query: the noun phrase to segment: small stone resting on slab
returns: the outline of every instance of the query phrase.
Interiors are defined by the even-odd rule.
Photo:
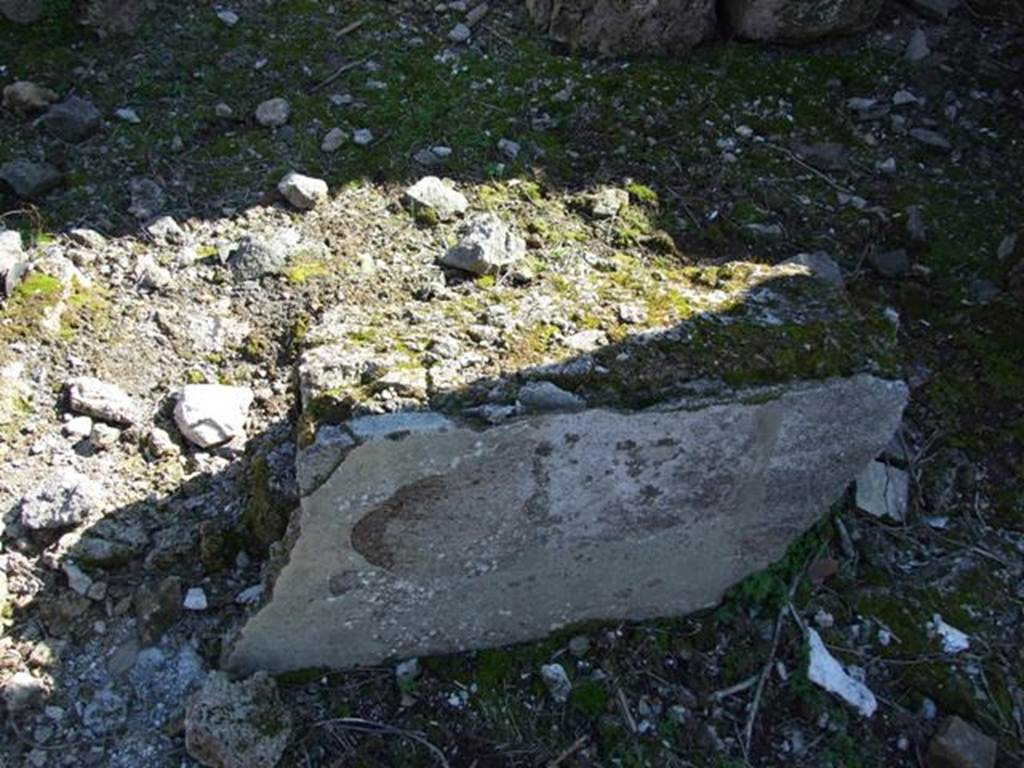
[[[225,659],[232,672],[364,665],[405,657],[500,645],[536,638],[576,622],[678,615],[714,604],[731,584],[781,557],[789,543],[826,512],[852,479],[885,448],[899,423],[908,390],[892,376],[894,327],[881,311],[857,312],[842,291],[801,264],[682,268],[625,257],[601,260],[583,254],[535,277],[528,287],[463,281],[416,305],[341,306],[310,332],[299,372],[303,409],[297,467],[303,498],[268,575],[267,600],[242,630]]]

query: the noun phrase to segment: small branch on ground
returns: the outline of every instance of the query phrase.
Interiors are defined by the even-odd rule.
[[[451,768],[443,752],[418,733],[360,718],[334,718],[316,723],[314,727],[324,727],[333,726],[352,731],[370,734],[390,735],[408,739],[415,742],[428,750],[442,768]]]
[[[561,752],[558,756],[548,763],[548,768],[557,768],[566,760],[581,750],[587,743],[589,739],[588,735],[583,735],[567,748]]]

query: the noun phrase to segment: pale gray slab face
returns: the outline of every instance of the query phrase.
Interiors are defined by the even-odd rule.
[[[299,534],[267,604],[250,620],[228,658],[229,668],[241,672],[375,664],[388,659],[508,644],[542,636],[566,625],[590,619],[635,619],[683,614],[715,603],[730,584],[778,559],[792,540],[829,509],[852,478],[883,449],[898,426],[907,395],[904,384],[862,375],[775,390],[773,397],[688,410],[682,407],[632,412],[601,410],[526,417],[481,431],[460,427],[369,441],[352,449],[327,481],[303,500]]]

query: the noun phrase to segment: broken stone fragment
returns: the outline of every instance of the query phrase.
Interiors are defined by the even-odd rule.
[[[296,172],[289,172],[278,184],[278,190],[289,203],[300,210],[310,210],[327,201],[328,197],[328,186],[326,182],[320,179],[303,175]]]
[[[415,656],[522,641],[584,618],[635,619],[686,612],[715,602],[730,584],[779,557],[791,540],[827,509],[862,463],[881,450],[898,424],[907,393],[903,384],[865,376],[808,384],[697,409],[669,401],[653,408],[629,411],[600,409],[530,416],[481,430],[454,426],[442,432],[399,431],[391,440],[368,440],[351,449],[329,479],[302,501],[301,532],[274,586],[271,599],[249,623],[230,655],[230,668],[237,671],[373,664],[391,656]]]
[[[426,176],[405,190],[404,197],[404,202],[413,212],[424,209],[434,211],[440,220],[445,221],[452,219],[466,211],[469,204],[465,196],[445,183],[436,176]]]
[[[957,716],[951,716],[941,723],[937,732],[930,742],[927,757],[927,768],[994,768],[997,756],[997,745],[994,740]]]
[[[140,408],[133,398],[116,385],[91,377],[80,377],[69,382],[67,387],[70,407],[72,411],[83,414],[115,424],[125,426],[136,423],[140,417]]]
[[[442,264],[479,275],[494,274],[518,261],[525,253],[525,241],[496,215],[488,213],[479,215],[471,220],[465,229],[457,245],[447,250],[439,259]]]
[[[573,48],[610,56],[634,54],[655,55],[685,53],[714,34],[716,16],[714,0],[625,0],[621,2],[605,2],[601,0],[527,0],[527,8],[534,21],[548,36]]]
[[[901,522],[905,519],[909,492],[909,479],[906,472],[879,461],[872,461],[857,478],[855,499],[858,509],[877,518],[887,518]]]
[[[68,467],[53,472],[20,501],[20,516],[22,524],[33,530],[66,528],[77,524],[101,510],[106,500],[106,495],[103,486],[72,468]]]
[[[0,232],[0,293],[7,296],[11,296],[15,288],[27,269],[27,257],[22,247],[21,236],[17,231],[9,230]]]
[[[0,13],[11,21],[18,23],[30,23],[36,21],[43,15],[45,8],[44,0],[0,0]]]
[[[202,687],[189,701],[185,716],[185,744],[190,757],[211,768],[274,768],[278,763],[291,736],[292,717],[279,698],[275,682],[266,673],[260,672],[245,680],[233,682],[222,672],[211,672]]]
[[[868,26],[876,19],[882,5],[881,0],[831,0],[824,4],[816,0],[726,0],[725,7],[730,25],[737,36],[750,40],[798,42],[812,40],[828,35],[855,32]]]
[[[801,253],[789,259],[787,263],[798,265],[806,268],[810,274],[839,289],[843,289],[845,284],[842,272],[838,264],[823,250],[811,253]]]
[[[185,385],[174,411],[175,422],[182,433],[189,441],[202,448],[206,448],[225,443],[236,438],[245,437],[245,423],[254,395],[250,388],[213,384]]]
[[[59,185],[63,178],[61,174],[54,166],[44,162],[38,163],[22,159],[16,159],[7,162],[0,166],[0,181],[4,182],[13,192],[18,197],[28,200],[36,199]]]
[[[3,695],[7,711],[13,713],[40,706],[46,698],[48,690],[46,681],[25,671],[21,671],[14,674],[3,683]]]
[[[304,249],[301,232],[293,228],[283,228],[268,236],[250,235],[243,236],[237,246],[228,255],[226,263],[241,280],[254,280],[263,276],[280,273],[297,252]]]
[[[258,124],[264,127],[277,128],[286,124],[290,115],[290,105],[288,101],[280,97],[267,100],[259,104],[255,112],[255,118]]]
[[[590,214],[596,218],[609,218],[615,216],[629,204],[629,194],[624,190],[616,188],[605,188],[593,194],[588,201]]]
[[[14,112],[24,113],[42,111],[58,100],[58,95],[51,90],[29,81],[19,81],[5,87],[3,91],[3,107]]]
[[[69,143],[78,143],[85,140],[99,129],[102,121],[100,113],[93,103],[83,98],[76,96],[70,96],[63,102],[53,105],[38,121],[55,137]]]

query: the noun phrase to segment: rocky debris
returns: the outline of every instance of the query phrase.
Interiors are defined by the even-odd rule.
[[[624,190],[616,188],[605,188],[590,196],[588,200],[589,213],[596,218],[608,218],[616,216],[619,212],[629,204],[629,194]]]
[[[205,591],[201,588],[189,588],[184,599],[183,606],[186,610],[195,611],[205,611],[208,607],[208,600]]]
[[[154,219],[161,213],[166,204],[166,194],[161,186],[151,179],[136,177],[129,181],[129,189],[130,203],[128,212],[140,221]]]
[[[932,619],[927,628],[930,636],[939,638],[944,653],[955,654],[968,650],[970,646],[969,638],[966,633],[950,625],[943,620],[940,614],[934,614]]]
[[[245,437],[245,424],[254,395],[250,388],[215,384],[196,384],[184,386],[174,410],[175,422],[185,438],[203,449],[236,439]]]
[[[301,210],[310,210],[327,201],[328,197],[328,186],[326,182],[320,179],[303,175],[296,172],[289,172],[278,184],[277,189],[290,204]]]
[[[844,289],[845,282],[842,272],[838,264],[823,250],[811,253],[801,253],[789,259],[784,263],[798,265],[806,268],[810,274],[839,289]]]
[[[321,143],[321,151],[328,153],[333,153],[340,149],[350,138],[348,133],[341,128],[335,127],[328,131],[324,136]]]
[[[472,35],[472,31],[470,27],[463,23],[458,23],[448,32],[448,39],[455,43],[463,43],[468,42]]]
[[[367,146],[373,143],[374,139],[374,135],[370,129],[366,128],[360,128],[353,131],[352,136],[354,143],[360,146]]]
[[[853,32],[867,27],[876,19],[881,7],[881,0],[835,0],[824,6],[814,0],[726,0],[725,7],[731,27],[736,35],[749,40],[798,42],[812,40],[829,35]]]
[[[102,121],[101,114],[94,104],[88,100],[77,96],[70,96],[62,102],[55,104],[38,120],[54,137],[69,143],[80,143],[96,132],[100,128]]]
[[[498,151],[511,161],[517,159],[521,151],[521,144],[506,138],[503,138],[498,141],[497,146]]]
[[[928,57],[931,53],[926,34],[920,27],[913,31],[909,40],[904,54],[907,61],[913,63],[917,63]]]
[[[970,724],[955,715],[943,721],[929,744],[926,761],[928,768],[994,768],[997,756],[997,745],[995,741]]]
[[[158,243],[169,245],[183,245],[187,240],[187,234],[172,216],[162,215],[149,222],[145,226],[146,232]]]
[[[914,128],[909,131],[909,135],[921,143],[938,150],[945,151],[949,151],[953,148],[950,143],[944,136],[933,130],[925,128]]]
[[[544,665],[540,669],[541,676],[552,698],[558,703],[563,703],[567,702],[572,690],[572,686],[565,669],[561,664],[555,663]]]
[[[86,705],[82,714],[82,724],[95,736],[102,736],[113,733],[122,727],[127,719],[128,707],[126,700],[109,686],[97,691],[91,701]]]
[[[18,23],[31,23],[36,21],[41,18],[45,10],[44,0],[0,0],[0,14],[4,15],[8,20]]]
[[[228,27],[234,27],[239,22],[240,18],[234,11],[228,10],[222,10],[217,12],[217,18]]]
[[[233,683],[222,672],[211,672],[202,687],[190,700],[185,714],[185,741],[188,754],[203,765],[212,768],[275,768],[290,739],[292,728],[292,715],[280,702],[275,681],[262,671],[245,680]]]
[[[44,530],[65,528],[78,524],[102,509],[106,501],[106,493],[102,485],[69,466],[52,472],[33,490],[22,498],[20,504],[20,518],[23,525],[32,530]]]
[[[3,108],[19,113],[30,113],[44,110],[59,99],[58,95],[51,90],[29,81],[19,81],[5,87],[3,91]]]
[[[887,518],[901,522],[905,519],[907,509],[909,489],[909,479],[906,472],[879,461],[872,461],[857,478],[856,483],[855,501],[857,508],[866,513],[879,518]]]
[[[449,147],[441,146],[436,146],[430,148],[418,150],[413,156],[415,162],[426,167],[431,167],[443,164],[452,155],[452,151]]]
[[[15,288],[27,269],[27,256],[22,248],[21,235],[15,231],[0,231],[0,292],[7,296],[11,296]]]
[[[72,411],[90,416],[116,425],[129,426],[141,419],[139,404],[118,386],[92,377],[80,377],[69,382],[67,388],[69,403]]]
[[[441,221],[450,220],[465,212],[469,205],[468,201],[465,196],[435,176],[426,176],[405,190],[404,199],[407,206],[414,211],[425,210],[433,211]]]
[[[526,383],[518,392],[517,399],[519,407],[526,413],[570,412],[581,410],[587,406],[584,399],[547,381],[539,381]]]
[[[874,695],[862,681],[848,673],[836,659],[829,653],[817,631],[808,627],[807,634],[809,649],[808,677],[811,681],[837,696],[852,706],[864,717],[871,717],[877,709],[877,701]]]
[[[23,159],[15,159],[0,165],[0,181],[4,182],[13,192],[18,197],[28,200],[35,200],[61,184],[63,176],[55,167],[45,162],[34,162]]]
[[[904,248],[887,251],[873,251],[867,255],[867,263],[881,276],[890,279],[896,279],[906,276],[910,270],[910,261],[908,253]]]
[[[259,104],[255,112],[255,120],[261,127],[278,128],[285,125],[288,121],[290,115],[291,109],[289,102],[283,98],[277,97],[265,101]]]
[[[114,115],[121,121],[131,124],[136,125],[141,123],[141,119],[135,109],[128,107],[123,107],[116,109]]]
[[[25,671],[15,673],[3,683],[3,697],[8,712],[13,713],[38,707],[42,704],[48,693],[48,687],[45,680]]]
[[[714,35],[716,20],[714,0],[655,0],[648,2],[633,0],[611,3],[598,0],[570,0],[564,3],[553,0],[527,0],[527,9],[535,22],[550,38],[569,45],[572,49],[591,51],[606,56],[637,54],[654,55],[685,53]]]
[[[144,586],[138,589],[133,598],[139,638],[143,645],[149,646],[159,643],[162,636],[178,617],[182,608],[181,581],[178,577],[166,577],[154,586]]]
[[[82,247],[94,250],[99,250],[103,248],[107,245],[107,239],[101,234],[93,229],[85,228],[74,228],[68,231],[68,235],[72,242]]]
[[[457,245],[447,250],[439,259],[442,264],[479,275],[494,274],[518,261],[525,253],[525,241],[495,214],[488,213],[475,216],[464,229]]]
[[[301,233],[293,228],[282,228],[268,236],[252,235],[245,235],[227,257],[227,264],[241,280],[254,280],[264,276],[280,273],[288,263],[297,253],[305,248]]]

